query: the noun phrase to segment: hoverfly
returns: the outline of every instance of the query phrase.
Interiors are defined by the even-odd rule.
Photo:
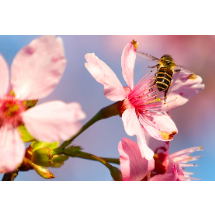
[[[163,91],[165,100],[166,100],[166,96],[170,87],[172,79],[174,72],[180,72],[181,69],[185,70],[191,73],[189,70],[181,66],[175,64],[174,60],[173,59],[170,55],[164,55],[159,59],[148,54],[140,52],[137,51],[136,53],[141,57],[145,58],[145,59],[153,61],[157,61],[159,63],[156,65],[148,68],[153,68],[157,67],[157,71],[155,75],[155,79],[153,85],[156,84],[159,91]],[[175,69],[175,67],[179,68],[180,69]]]

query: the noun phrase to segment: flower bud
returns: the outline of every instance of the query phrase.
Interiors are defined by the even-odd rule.
[[[79,146],[71,146],[69,147],[65,149],[64,148],[64,153],[70,156],[74,156],[82,150],[83,149]]]
[[[32,158],[32,162],[40,166],[46,167],[50,167],[53,163],[52,161],[53,155],[51,153],[51,149],[47,148],[40,148],[34,151],[33,152]]]
[[[41,166],[39,166],[37,165],[32,163],[32,165],[36,172],[42,177],[46,179],[51,179],[56,177],[46,168]]]
[[[52,159],[53,164],[50,166],[53,168],[57,168],[61,167],[64,163],[64,161],[66,161],[69,157],[70,156],[58,155],[54,155]]]

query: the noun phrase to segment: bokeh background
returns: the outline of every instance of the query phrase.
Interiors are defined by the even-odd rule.
[[[67,67],[61,80],[54,91],[47,97],[39,101],[39,103],[54,100],[61,100],[67,102],[78,101],[81,105],[88,118],[82,121],[83,125],[102,108],[112,103],[103,94],[103,86],[96,82],[84,66],[85,61],[84,54],[93,52],[111,68],[116,74],[122,84],[127,86],[122,76],[121,65],[121,57],[122,51],[126,44],[134,39],[137,40],[139,45],[138,50],[153,55],[158,58],[165,54],[170,54],[177,64],[181,65],[189,69],[203,78],[203,82],[206,86],[202,92],[190,99],[188,103],[172,111],[171,116],[178,128],[179,132],[170,143],[170,153],[187,148],[195,146],[203,146],[203,151],[193,154],[204,156],[197,161],[198,167],[191,167],[186,170],[196,173],[195,177],[206,181],[215,180],[215,76],[215,36],[149,36],[139,36],[62,36],[64,44],[67,61]],[[119,141],[124,137],[128,137],[125,132],[123,126],[121,118],[117,116],[98,122],[85,131],[82,135],[75,139],[74,144],[83,147],[85,151],[103,157],[119,157],[118,148]],[[104,181],[108,181],[112,180],[108,169],[98,162],[85,160],[78,158],[71,158],[60,168],[51,169],[56,178],[50,180],[75,180],[90,181],[95,180]],[[38,36],[0,36],[0,52],[5,58],[10,66],[13,59],[18,51]],[[137,56],[134,77],[135,85],[150,70],[146,67],[154,64]],[[20,172],[16,180],[44,180],[33,170],[26,172]],[[136,141],[136,137],[129,137],[133,140]],[[151,139],[148,141],[155,141]]]

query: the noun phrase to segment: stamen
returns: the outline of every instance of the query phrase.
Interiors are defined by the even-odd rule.
[[[193,147],[182,150],[174,153],[170,155],[172,159],[177,156],[187,155],[196,151],[201,151],[203,147],[201,146],[199,147]]]
[[[161,100],[158,96],[158,98],[153,100],[146,103],[145,104],[145,105],[159,101],[158,102],[162,101]]]

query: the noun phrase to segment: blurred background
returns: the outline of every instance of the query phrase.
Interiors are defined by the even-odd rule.
[[[138,50],[152,55],[159,58],[164,54],[168,54],[172,56],[176,63],[187,68],[202,77],[205,88],[202,92],[191,98],[188,103],[174,110],[170,113],[172,118],[176,124],[179,132],[170,143],[170,153],[187,148],[197,146],[203,146],[203,152],[197,152],[192,155],[203,155],[196,163],[200,166],[187,168],[187,171],[195,172],[194,177],[207,181],[211,180],[215,180],[215,82],[215,36],[148,36],[62,36],[64,44],[67,61],[67,67],[61,80],[53,92],[46,98],[39,100],[39,103],[55,100],[61,100],[65,102],[78,101],[82,106],[83,111],[87,114],[87,118],[81,122],[84,124],[102,108],[111,104],[111,101],[106,98],[103,93],[103,86],[96,81],[85,68],[85,54],[93,52],[113,70],[123,85],[127,86],[122,76],[121,63],[121,57],[122,51],[126,44],[134,39],[138,41]],[[121,118],[117,116],[96,123],[75,139],[73,143],[84,148],[84,151],[103,157],[119,157],[118,149],[118,143],[124,136],[136,141],[136,137],[128,137],[124,130]],[[58,181],[62,180],[87,181],[97,180],[100,181],[108,181],[112,180],[108,169],[101,164],[95,161],[90,161],[78,158],[71,158],[60,168],[50,168],[56,178],[52,179]],[[13,59],[18,51],[38,36],[0,36],[0,52],[4,57],[10,66]],[[137,57],[135,67],[134,77],[135,85],[150,70],[146,67],[154,63]],[[15,180],[19,181],[30,180],[45,180],[38,175],[33,169],[27,172],[20,172]],[[155,141],[152,138],[148,141]]]

